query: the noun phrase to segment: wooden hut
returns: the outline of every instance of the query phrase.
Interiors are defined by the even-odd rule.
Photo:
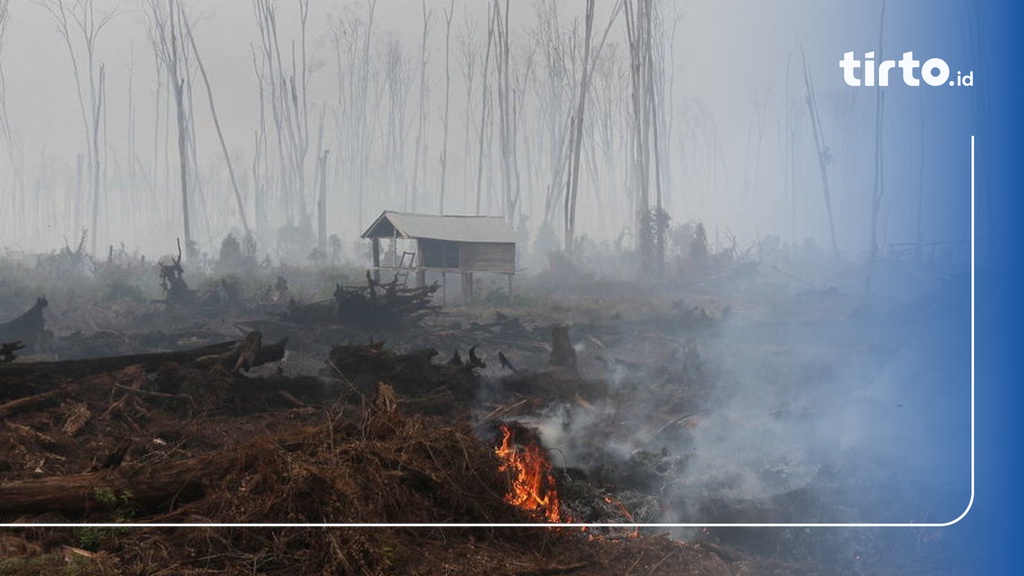
[[[410,274],[415,274],[417,286],[424,286],[427,272],[440,273],[443,285],[448,273],[457,273],[461,275],[463,300],[472,299],[474,273],[491,273],[507,275],[510,294],[514,275],[516,253],[515,234],[510,225],[500,217],[486,216],[467,216],[431,215],[383,211],[360,237],[372,241],[372,270],[376,279],[380,281],[381,271],[393,273],[396,278],[404,279]],[[381,257],[381,241],[385,239],[393,240],[388,256]],[[400,239],[412,246],[411,250],[397,250]]]

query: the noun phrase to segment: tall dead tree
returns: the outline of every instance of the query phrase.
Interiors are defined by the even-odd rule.
[[[426,135],[428,118],[427,111],[427,98],[428,92],[427,74],[428,56],[427,43],[433,13],[427,9],[425,0],[422,3],[422,28],[420,58],[418,103],[417,132],[415,143],[414,162],[412,180],[410,185],[407,205],[411,211],[415,211],[419,192],[426,187],[421,186],[421,181],[425,181],[425,176],[421,175],[421,164],[423,174],[426,174],[426,164],[427,148]]]
[[[240,217],[246,237],[250,241],[253,237],[252,232],[249,226],[244,203],[237,181],[230,156],[216,110],[212,88],[193,35],[191,27],[187,19],[182,19],[182,24],[184,25],[188,41],[194,55],[205,86],[212,118],[229,173],[231,183]]]
[[[590,82],[594,87],[588,105],[590,112],[587,116],[594,152],[590,158],[591,184],[594,194],[594,204],[597,209],[599,229],[610,230],[621,214],[621,206],[617,201],[618,195],[612,196],[613,191],[617,192],[622,189],[622,161],[628,148],[623,141],[628,134],[626,127],[629,107],[629,88],[628,71],[619,50],[620,46],[614,44],[599,58],[595,58]],[[599,163],[600,171],[596,168]]]
[[[173,96],[177,134],[178,165],[183,226],[186,248],[186,258],[191,260],[199,256],[198,244],[194,240],[190,188],[190,171],[195,172],[193,160],[194,156],[189,149],[191,126],[191,113],[186,86],[191,84],[191,74],[188,68],[187,46],[183,37],[185,13],[179,1],[169,0],[165,4],[160,0],[148,0],[146,16],[151,44],[167,80],[167,88]]]
[[[465,118],[463,124],[463,150],[461,156],[463,160],[463,201],[466,206],[470,205],[470,195],[472,191],[471,182],[473,165],[469,160],[471,156],[471,129],[473,122],[470,114],[473,109],[475,79],[479,55],[476,38],[475,20],[471,20],[468,16],[464,20],[464,31],[459,39],[462,58],[462,73],[465,91]]]
[[[451,80],[450,67],[450,57],[451,27],[454,14],[454,0],[451,0],[449,6],[445,11],[446,28],[445,33],[445,95],[443,124],[444,132],[441,159],[441,180],[439,192],[439,214],[443,215],[445,210],[444,205],[447,181],[449,131],[450,93]]]
[[[8,193],[0,197],[0,214],[7,216],[6,221],[13,223],[11,232],[16,236],[19,232],[18,223],[24,224],[24,219],[14,215],[16,208],[15,204],[23,195],[24,183],[22,162],[19,156],[20,152],[10,122],[7,103],[7,91],[3,49],[5,44],[10,16],[9,8],[10,0],[0,0],[0,133],[6,146],[13,181]]]
[[[832,161],[831,153],[824,140],[815,94],[811,77],[807,67],[805,55],[801,49],[805,84],[807,94],[805,102],[808,108],[817,153],[827,217],[829,226],[832,254],[838,258],[839,252],[835,232],[835,226],[833,217],[827,167]]]
[[[117,7],[113,6],[98,10],[96,0],[78,0],[68,4],[61,0],[40,0],[39,4],[50,14],[58,33],[64,41],[71,62],[77,97],[82,117],[86,148],[89,195],[92,200],[91,225],[92,231],[92,253],[96,255],[102,152],[99,145],[100,124],[103,110],[104,65],[96,60],[97,41],[102,31],[117,14]]]
[[[880,87],[876,87],[875,141],[874,158],[874,177],[871,208],[870,243],[870,257],[872,261],[877,258],[879,252],[878,239],[878,222],[882,199],[884,195],[883,168],[884,163],[883,144],[884,109],[885,105],[884,92]],[[886,2],[883,0],[881,9],[877,58],[882,61],[883,55],[883,39]]]
[[[591,42],[595,4],[595,0],[587,0],[584,22],[584,42],[582,64],[575,112],[572,118],[571,153],[564,212],[565,235],[564,239],[566,252],[573,253],[576,227],[576,213],[581,163],[581,154],[584,131],[584,123],[587,99],[590,89],[593,72],[610,30],[622,6],[622,2],[617,2],[599,45],[595,49],[593,57],[591,55]]]
[[[386,109],[386,129],[383,135],[383,150],[385,158],[389,159],[389,170],[383,175],[386,180],[382,187],[388,194],[387,203],[397,205],[406,200],[406,152],[410,126],[408,119],[408,108],[413,76],[410,62],[405,54],[402,42],[397,38],[391,38],[386,43],[383,56],[383,92]]]
[[[307,34],[310,4],[309,0],[300,0],[297,5],[299,21],[299,38],[292,41],[290,53],[282,49],[278,27],[277,4],[271,0],[253,0],[253,10],[259,32],[259,42],[255,58],[258,79],[261,83],[261,111],[269,117],[269,123],[273,130],[273,147],[277,157],[276,188],[281,191],[281,205],[287,227],[307,232],[311,229],[311,216],[307,202],[308,163],[310,144],[308,90],[310,78],[307,50]],[[270,138],[268,138],[262,151],[265,159],[269,159]]]
[[[543,219],[540,226],[540,237],[549,239],[545,248],[552,249],[557,248],[554,230],[558,209],[563,200],[566,181],[564,177],[570,150],[568,139],[572,126],[571,115],[568,111],[573,97],[566,88],[574,83],[570,70],[575,69],[577,58],[576,51],[566,40],[567,36],[560,27],[557,1],[535,3],[537,26],[533,34],[533,40],[540,50],[542,68],[538,73],[537,100],[541,125],[537,131],[539,137],[538,154],[542,155],[548,179],[544,188],[544,202]]]
[[[785,140],[783,154],[785,161],[785,166],[783,180],[784,189],[790,193],[790,243],[796,246],[796,221],[798,190],[796,165],[798,113],[801,108],[792,101],[790,82],[791,75],[792,53],[788,53],[787,57],[785,91]]]
[[[367,184],[371,155],[373,122],[376,111],[376,94],[371,95],[376,68],[371,67],[371,49],[373,40],[376,0],[367,0],[365,17],[359,13],[348,11],[333,22],[330,33],[335,55],[335,70],[338,89],[337,94],[336,127],[338,142],[343,151],[337,162],[347,164],[349,181],[356,194],[356,208],[354,216],[357,224],[362,222],[366,204]]]
[[[666,195],[663,184],[663,180],[667,172],[662,165],[662,145],[663,131],[661,127],[666,125],[659,99],[663,98],[664,86],[664,32],[662,28],[663,16],[660,12],[655,13],[659,5],[652,2],[650,8],[647,41],[648,45],[646,51],[648,73],[646,77],[649,121],[651,133],[651,149],[653,156],[653,177],[655,188],[655,208],[648,219],[648,223],[652,228],[656,269],[659,273],[664,267],[666,244],[666,234],[669,218],[665,208]]]
[[[254,132],[253,145],[253,156],[250,168],[251,174],[254,211],[254,226],[256,235],[262,238],[268,225],[268,212],[267,203],[271,177],[267,150],[268,146],[267,125],[267,99],[262,69],[255,48],[251,46],[253,69],[257,79],[259,110],[259,114],[257,128]]]
[[[519,196],[515,180],[516,170],[514,164],[515,152],[515,101],[510,79],[511,53],[509,35],[510,1],[506,0],[502,8],[500,0],[494,0],[495,26],[494,42],[496,73],[496,91],[498,106],[498,137],[501,165],[503,212],[506,219],[514,227],[518,226]]]
[[[316,167],[314,175],[315,188],[317,195],[316,209],[317,225],[317,250],[322,257],[326,258],[327,251],[327,163],[330,150],[324,149],[324,129],[326,114],[326,105],[322,105],[319,118],[316,154]]]
[[[478,125],[478,153],[476,187],[475,214],[481,215],[482,194],[483,196],[482,180],[484,168],[485,137],[488,121],[489,105],[488,82],[492,43],[494,42],[495,22],[498,17],[495,9],[489,5],[488,12],[488,26],[484,62],[482,72],[480,121]]]
[[[530,191],[536,190],[533,184],[536,176],[533,172],[534,165],[532,156],[537,126],[528,110],[530,88],[536,81],[537,46],[532,44],[521,52],[516,66],[513,70],[512,84],[513,120],[513,134],[515,145],[512,150],[512,164],[514,171],[515,193],[519,199],[520,206],[518,220],[518,227],[521,232],[526,232],[528,214],[532,212]],[[520,152],[523,157],[523,170],[520,169]],[[527,192],[524,196],[522,192],[524,188]]]
[[[630,55],[630,67],[633,137],[633,171],[635,187],[635,243],[639,258],[640,271],[651,274],[655,268],[655,230],[660,211],[652,215],[650,197],[652,173],[652,152],[657,163],[657,134],[655,124],[655,116],[653,42],[653,23],[654,0],[626,0],[624,5],[628,44]]]

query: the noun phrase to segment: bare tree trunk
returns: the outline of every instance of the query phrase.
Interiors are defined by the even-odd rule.
[[[569,140],[573,125],[571,113],[567,113],[565,104],[574,97],[565,93],[564,87],[576,83],[570,79],[569,68],[575,66],[576,51],[567,45],[559,23],[558,2],[535,3],[537,24],[536,35],[544,63],[545,83],[539,103],[541,109],[542,127],[538,132],[542,135],[540,153],[545,153],[548,180],[544,187],[544,211],[540,228],[549,241],[554,241],[554,228],[559,205],[563,202],[562,194],[568,187],[567,180],[562,177],[568,166],[571,149]],[[556,246],[543,246],[548,250]]]
[[[585,15],[584,42],[582,68],[577,98],[577,106],[575,114],[572,119],[573,123],[571,138],[571,160],[569,166],[568,188],[565,195],[564,220],[564,250],[570,254],[574,252],[575,226],[575,217],[578,188],[585,108],[589,85],[591,71],[590,56],[595,0],[587,0]]]
[[[169,68],[170,80],[174,90],[177,129],[177,136],[179,160],[179,173],[182,204],[183,227],[186,249],[186,258],[190,260],[197,258],[199,254],[197,246],[193,238],[191,226],[191,217],[189,207],[188,180],[187,118],[184,99],[185,80],[180,75],[179,62],[181,52],[176,21],[180,13],[173,0],[168,0],[169,48],[170,64]]]
[[[835,234],[835,227],[833,218],[827,170],[827,166],[831,161],[830,153],[824,143],[824,138],[821,130],[820,119],[818,115],[815,95],[810,75],[806,63],[806,59],[802,51],[804,76],[807,93],[806,102],[809,110],[815,142],[823,188],[823,193],[830,232],[832,255],[838,258],[839,252]]]
[[[482,180],[484,165],[485,136],[488,119],[488,100],[487,87],[491,48],[494,38],[495,21],[498,17],[495,10],[489,7],[488,20],[488,27],[484,62],[481,86],[481,117],[478,134],[478,152],[475,213],[481,215],[482,187]]]
[[[654,240],[651,233],[650,189],[651,103],[647,93],[651,85],[647,77],[652,73],[650,67],[652,0],[636,0],[635,8],[631,0],[625,2],[628,41],[630,51],[634,136],[634,176],[636,184],[636,222],[635,226],[636,242],[641,272],[648,273],[652,271],[654,263]]]
[[[646,52],[648,74],[647,79],[648,114],[650,118],[649,123],[651,131],[651,150],[653,154],[655,193],[655,210],[651,219],[651,224],[654,228],[654,249],[656,261],[656,271],[660,273],[663,269],[665,254],[665,233],[667,225],[667,215],[664,210],[664,203],[662,183],[663,172],[661,162],[659,127],[661,121],[658,112],[655,84],[655,66],[653,56],[652,34],[647,37],[648,46]]]
[[[199,254],[193,235],[190,198],[189,164],[192,160],[189,154],[188,141],[190,128],[189,115],[186,109],[186,84],[188,80],[185,61],[186,50],[181,37],[181,22],[185,17],[182,7],[174,0],[167,0],[165,12],[159,0],[149,0],[146,13],[149,29],[150,41],[158,62],[167,76],[167,89],[173,93],[177,128],[178,165],[180,193],[182,204],[182,220],[186,246],[186,257],[190,259],[197,258]],[[168,164],[168,181],[170,169]]]
[[[471,128],[472,122],[470,116],[472,108],[477,61],[479,57],[475,40],[475,29],[468,18],[465,21],[465,32],[460,42],[463,56],[463,73],[465,88],[465,120],[463,124],[463,150],[462,154],[463,164],[463,202],[466,206],[470,205],[472,188],[470,184],[472,176],[472,164],[469,160],[471,156]]]
[[[792,53],[787,54],[785,90],[785,101],[786,111],[785,118],[786,126],[784,150],[785,166],[783,178],[784,190],[788,191],[790,195],[790,242],[794,247],[796,243],[796,208],[797,204],[796,181],[795,136],[795,117],[791,99],[790,79],[791,75]]]
[[[229,153],[218,118],[211,86],[189,24],[185,19],[184,24],[190,45],[195,56],[206,90],[212,117],[219,141],[225,160],[244,231],[247,238],[252,238],[252,232],[249,226],[243,201],[239,188]]]
[[[252,171],[256,235],[262,238],[265,230],[266,220],[266,208],[268,185],[270,178],[267,156],[267,141],[265,81],[254,49],[253,54],[253,65],[259,92],[259,121],[258,128],[254,135],[254,151],[252,165]]]
[[[319,122],[316,157],[317,161],[317,168],[315,174],[315,180],[318,186],[317,209],[317,248],[325,258],[327,254],[327,226],[326,203],[326,189],[327,163],[329,150],[323,150],[323,138],[326,110],[326,106],[322,106]]]
[[[599,44],[596,48],[594,58],[590,56],[595,1],[588,0],[585,15],[585,26],[584,49],[576,112],[572,119],[573,123],[573,130],[571,138],[571,160],[569,166],[569,185],[566,193],[564,218],[565,224],[565,251],[573,253],[576,228],[576,215],[584,124],[586,104],[594,71],[609,32],[622,7],[622,3],[617,3]]]
[[[96,251],[96,228],[98,220],[100,177],[100,154],[98,137],[102,106],[101,86],[97,86],[97,74],[102,86],[103,66],[97,71],[95,59],[95,52],[97,40],[104,27],[110,22],[117,13],[117,6],[105,12],[97,14],[94,0],[79,0],[69,7],[61,0],[43,0],[39,3],[52,17],[59,33],[65,42],[71,61],[77,96],[81,113],[86,143],[89,191],[93,200],[92,229],[93,237],[92,249],[94,256]],[[85,64],[88,75],[89,106],[86,108],[82,82],[81,65],[74,44],[72,27],[78,31],[81,37],[81,45],[85,52]]]
[[[498,105],[498,137],[501,160],[502,195],[503,213],[507,221],[515,227],[518,200],[514,195],[512,180],[513,168],[511,164],[513,142],[511,122],[512,121],[511,100],[512,96],[509,77],[510,57],[510,50],[508,34],[510,3],[506,0],[503,15],[499,0],[494,0],[496,29],[495,42],[495,55]]]
[[[261,125],[268,112],[274,128],[274,147],[277,157],[277,170],[275,174],[286,225],[304,231],[308,230],[311,216],[306,202],[307,160],[309,150],[308,93],[309,74],[307,62],[306,41],[309,12],[309,0],[300,0],[298,7],[300,26],[299,30],[298,55],[293,41],[289,70],[285,67],[277,29],[277,4],[268,0],[254,0],[253,4],[257,25],[260,32],[259,57],[256,61],[257,78],[261,81]],[[267,146],[264,150],[264,159],[271,153]],[[291,248],[309,248],[305,246],[291,246]]]
[[[0,131],[7,149],[8,158],[13,179],[10,194],[6,194],[0,204],[0,214],[8,216],[7,210],[13,210],[13,203],[23,195],[24,186],[22,162],[18,158],[15,138],[11,127],[7,104],[6,77],[3,65],[2,53],[6,38],[7,28],[9,21],[9,6],[10,0],[0,0]],[[11,205],[7,204],[7,198],[11,198]],[[11,221],[17,222],[17,218],[12,218]]]
[[[416,212],[416,204],[419,193],[422,189],[420,182],[422,178],[425,182],[426,164],[426,150],[425,135],[427,119],[426,103],[427,89],[426,77],[427,73],[427,41],[429,33],[431,14],[427,9],[425,0],[423,0],[422,6],[423,22],[421,41],[420,80],[419,86],[417,132],[415,143],[414,165],[408,205],[411,211]],[[423,167],[423,176],[421,176],[421,163]]]
[[[327,246],[327,210],[326,206],[327,192],[326,180],[327,174],[327,165],[329,150],[324,150],[320,156],[318,173],[319,189],[317,208],[318,236],[318,247],[326,256]]]
[[[92,230],[92,245],[91,252],[94,256],[98,255],[97,249],[98,229],[98,217],[100,210],[101,177],[99,144],[100,118],[103,109],[105,81],[105,66],[101,64],[99,70],[99,84],[93,110],[94,114],[92,124],[92,147],[94,151],[92,177],[93,203],[91,232]]]
[[[879,255],[878,236],[878,222],[881,203],[884,193],[883,170],[883,122],[885,101],[884,100],[884,92],[880,87],[876,87],[876,110],[874,164],[874,178],[871,209],[871,225],[870,260],[875,260]],[[878,59],[882,59],[884,25],[886,2],[882,0],[879,33]]]
[[[450,46],[451,26],[454,13],[454,0],[450,0],[449,8],[445,11],[446,23],[445,46],[445,95],[444,116],[443,120],[444,124],[444,134],[442,151],[441,156],[441,180],[439,194],[439,214],[443,215],[445,211],[444,204],[446,189],[446,185],[448,157],[450,90],[451,79],[450,72]]]

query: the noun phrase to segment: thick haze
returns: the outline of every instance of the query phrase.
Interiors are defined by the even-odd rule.
[[[833,160],[828,169],[841,252],[854,257],[867,252],[873,174],[875,90],[847,88],[837,63],[844,52],[876,50],[881,2],[824,3],[811,0],[768,3],[719,1],[659,3],[665,86],[661,127],[666,145],[665,205],[674,222],[704,221],[712,243],[734,235],[744,247],[771,234],[800,245],[808,236],[827,247],[828,233],[814,143],[806,108],[801,56],[802,49],[816,89],[825,138]],[[308,28],[310,148],[305,168],[313,182],[319,110],[325,112],[324,149],[331,150],[327,181],[328,234],[337,234],[346,251],[355,244],[359,233],[381,209],[438,211],[444,112],[445,1],[427,0],[430,17],[423,161],[416,167],[423,6],[415,1],[377,1],[370,42],[369,84],[364,114],[339,92],[352,86],[355,67],[339,60],[334,38],[354,38],[365,27],[338,36],[339,23],[366,22],[368,3],[312,0]],[[35,2],[15,1],[11,6],[2,59],[6,82],[7,111],[16,151],[0,159],[2,243],[12,251],[50,251],[90,226],[89,208],[75,217],[76,155],[85,153],[86,141],[67,50],[49,14]],[[119,242],[151,254],[170,252],[182,229],[173,111],[162,93],[159,131],[154,139],[156,72],[141,2],[123,1],[116,16],[97,38],[97,63],[105,66],[107,103],[99,145],[105,155],[97,237],[100,248]],[[961,211],[946,209],[934,196],[967,189],[969,89],[891,87],[886,93],[884,187],[879,240],[883,246],[916,241],[919,227],[929,241],[964,242],[968,230]],[[233,159],[245,207],[263,252],[283,257],[276,230],[284,221],[274,200],[256,218],[252,165],[260,112],[253,53],[259,37],[251,0],[188,3],[199,52],[208,70],[225,139]],[[609,155],[585,136],[577,233],[599,240],[629,239],[633,220],[628,201],[626,147],[629,141],[628,59],[624,18],[618,15],[601,56],[622,66],[609,85],[596,78],[588,103],[588,123],[611,111]],[[451,32],[450,124],[445,213],[475,213],[481,75],[488,3],[456,1]],[[547,2],[512,2],[510,24],[511,70],[521,98],[516,148],[525,230],[533,239],[543,218],[546,187],[565,178],[552,175],[546,133],[553,122],[542,115],[539,100],[547,85],[536,11]],[[200,76],[195,72],[193,93],[199,185],[193,201],[194,236],[202,250],[214,252],[226,233],[242,229]],[[927,14],[928,2],[889,2],[883,44],[888,58],[912,49],[920,60],[939,55],[955,70],[973,60],[967,14]],[[484,169],[482,213],[503,214],[494,99]],[[285,57],[298,36],[297,2],[278,2],[279,37]],[[582,30],[584,2],[556,2],[563,41],[574,25]],[[389,92],[383,64],[388,47],[400,47],[404,67],[396,90]],[[366,157],[346,142],[359,115],[367,118]],[[787,184],[787,104],[795,143],[795,186]],[[606,27],[613,2],[599,2],[594,25],[595,46]],[[464,70],[467,52],[477,57],[473,94],[467,104]],[[561,123],[568,122],[574,78],[560,85]],[[405,95],[397,124],[389,120],[394,94]],[[552,226],[559,237],[562,229],[560,201]],[[307,183],[306,201],[312,211],[316,191]],[[358,187],[366,190],[361,214],[355,199]],[[22,184],[16,185],[12,161],[20,167]],[[268,158],[273,172],[276,152],[271,142]],[[424,188],[413,205],[408,190]],[[495,83],[492,53],[489,87]],[[363,184],[355,175],[365,165]]]

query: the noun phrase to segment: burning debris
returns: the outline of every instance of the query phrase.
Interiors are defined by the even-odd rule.
[[[744,326],[742,348],[722,337],[743,315],[706,299],[675,299],[634,309],[542,309],[433,311],[414,305],[371,329],[337,316],[337,299],[302,309],[311,316],[282,321],[280,301],[261,318],[213,323],[187,306],[146,305],[135,308],[148,332],[109,331],[58,337],[52,343],[58,362],[21,358],[0,364],[0,515],[8,521],[269,522],[390,522],[550,524],[552,528],[488,533],[441,529],[443,546],[409,530],[370,532],[300,529],[273,537],[243,530],[115,533],[89,549],[138,567],[144,558],[122,552],[146,540],[159,542],[166,560],[192,570],[236,570],[232,555],[256,556],[273,547],[266,571],[298,566],[303,574],[331,567],[343,573],[440,572],[440,557],[459,567],[456,550],[489,560],[471,573],[573,573],[756,573],[771,552],[781,573],[803,573],[788,564],[807,552],[809,537],[800,533],[713,531],[672,534],[701,542],[675,542],[634,525],[667,521],[796,520],[822,513],[853,484],[867,485],[875,472],[851,473],[859,460],[846,451],[831,467],[813,466],[778,431],[812,419],[820,402],[807,390],[835,372],[822,361],[759,371],[765,391],[739,386],[731,364],[753,365],[744,355],[770,329],[772,346],[787,345],[774,322]],[[763,461],[746,471],[748,453],[717,449],[750,437],[767,440]],[[370,285],[358,307],[389,302],[388,285]],[[410,538],[435,559],[397,553]],[[263,334],[288,335],[289,360],[283,365],[285,341],[266,345]],[[56,531],[46,537],[77,546],[73,531]],[[195,550],[218,560],[202,567],[191,558]],[[727,411],[738,399],[747,401],[746,411]],[[819,545],[835,550],[843,544],[838,537]],[[536,555],[538,543],[559,561]],[[301,293],[302,280],[289,284],[287,292]],[[130,352],[88,358],[105,349]],[[58,325],[84,316],[60,314]],[[365,320],[390,313],[374,307]],[[588,524],[587,530],[564,529],[569,524]],[[166,321],[168,333],[152,331]]]
[[[544,449],[537,438],[526,429],[502,423],[500,427],[502,434],[501,444],[494,452],[503,461],[498,471],[509,473],[512,485],[505,497],[505,501],[530,513],[537,518],[556,523],[564,521],[552,466]]]

